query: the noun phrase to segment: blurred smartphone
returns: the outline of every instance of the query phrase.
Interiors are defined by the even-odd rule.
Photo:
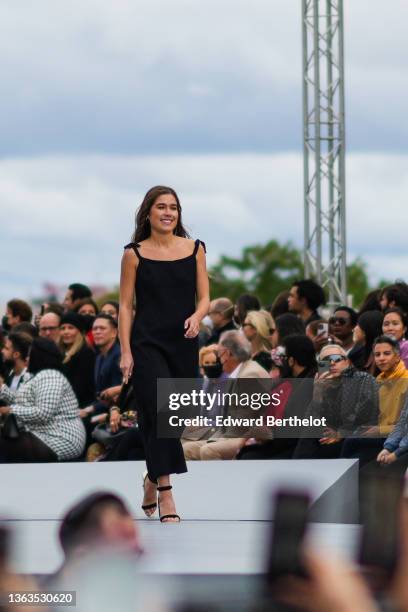
[[[7,565],[9,557],[10,549],[10,532],[8,528],[2,525],[0,527],[0,569],[3,570]]]
[[[389,473],[385,467],[383,473],[379,467],[378,473],[369,474],[362,478],[361,487],[361,511],[362,533],[359,554],[359,562],[368,580],[373,588],[379,590],[383,589],[391,579],[396,567],[399,554],[400,536],[400,522],[401,502],[404,485],[404,477]]]
[[[309,494],[280,491],[272,500],[275,507],[270,537],[269,549],[267,558],[266,577],[267,582],[270,586],[279,578],[290,575],[307,577],[301,560],[304,537],[306,532],[310,499]]]
[[[321,364],[319,361],[318,366],[318,374],[320,375],[324,373],[329,372],[330,368],[330,363],[325,363]]]
[[[328,323],[321,322],[323,323],[319,323],[317,327],[317,336],[328,335]]]

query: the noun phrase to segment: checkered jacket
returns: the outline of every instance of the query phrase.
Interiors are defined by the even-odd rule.
[[[86,434],[79,412],[77,400],[70,384],[64,375],[56,370],[47,369],[41,371],[13,392],[5,385],[0,386],[0,398],[8,402],[12,413],[16,415],[18,423],[42,441],[57,454],[59,460],[74,459],[80,456],[85,448]]]

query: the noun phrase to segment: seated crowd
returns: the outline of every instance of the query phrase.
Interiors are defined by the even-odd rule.
[[[358,312],[346,305],[339,306],[326,318],[324,290],[311,279],[296,282],[264,309],[256,296],[243,294],[234,302],[224,297],[214,299],[200,329],[199,376],[203,389],[216,392],[227,381],[237,385],[244,379],[268,379],[281,397],[280,406],[268,410],[276,417],[325,417],[325,429],[318,435],[291,434],[275,428],[263,433],[250,427],[236,426],[185,427],[181,439],[186,459],[324,459],[347,457],[359,458],[361,468],[388,467],[406,469],[408,465],[408,342],[405,338],[408,326],[408,285],[401,281],[369,294]],[[1,354],[0,419],[0,462],[144,459],[144,451],[137,425],[137,407],[133,401],[131,385],[122,385],[118,331],[119,304],[112,300],[98,306],[89,288],[79,283],[69,286],[63,304],[44,303],[40,314],[35,316],[27,303],[18,299],[9,300],[0,335]],[[215,405],[212,414],[223,414],[224,406]]]

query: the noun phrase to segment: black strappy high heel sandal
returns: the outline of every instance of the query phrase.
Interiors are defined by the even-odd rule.
[[[159,495],[158,499],[159,517],[161,522],[180,522],[180,516],[177,514],[166,514],[162,516],[161,517],[160,510],[160,497]],[[158,492],[163,491],[171,490],[172,489],[172,485],[169,485],[165,486],[158,486],[157,489]],[[168,519],[169,518],[176,518],[179,520],[177,521],[167,521],[164,519]]]
[[[144,505],[141,506],[147,517],[151,517],[154,514],[157,507],[157,502],[152,503]],[[153,484],[157,484],[148,477],[148,472],[146,470],[143,474],[143,481],[142,486],[144,493],[145,491],[145,486],[146,478],[148,478]],[[151,510],[149,509],[154,509],[154,512],[147,514],[146,510]]]

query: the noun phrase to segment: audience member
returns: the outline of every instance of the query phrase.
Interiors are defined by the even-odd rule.
[[[28,335],[32,338],[38,337],[38,330],[36,326],[26,321],[22,321],[24,322],[19,323],[12,328],[12,332],[23,333],[27,335]]]
[[[28,370],[32,375],[31,379],[14,392],[4,385],[0,388],[0,398],[9,405],[0,407],[0,415],[15,415],[20,430],[17,438],[0,438],[0,456],[2,461],[11,461],[46,462],[79,458],[85,449],[85,431],[80,418],[77,400],[70,384],[62,373],[62,355],[53,341],[43,338],[35,338],[32,344],[28,364]]]
[[[21,594],[29,592],[34,593],[39,591],[39,586],[33,577],[16,573],[13,569],[14,553],[12,545],[13,541],[13,534],[8,523],[0,524],[0,592],[1,612],[14,612],[17,606],[20,612],[36,612],[38,609],[38,604],[20,603],[11,602],[10,594]],[[43,608],[44,612],[48,612],[49,608]]]
[[[84,316],[91,316],[94,318],[98,313],[98,307],[95,301],[91,298],[83,298],[76,303],[72,310],[77,313]]]
[[[40,319],[39,324],[39,336],[47,338],[54,341],[57,345],[59,343],[60,335],[61,315],[51,311],[47,311]]]
[[[56,314],[61,318],[64,312],[64,306],[61,304],[57,302],[50,302],[44,304],[44,309],[43,314],[51,313],[55,313]]]
[[[318,418],[326,417],[326,430],[322,438],[301,438],[294,452],[294,458],[318,458],[322,459],[337,458],[341,455],[344,437],[368,434],[372,428],[378,425],[378,388],[374,378],[368,373],[358,371],[351,363],[343,347],[333,344],[329,344],[321,350],[319,357],[319,366],[328,366],[329,370],[318,375],[315,381],[312,401],[307,410],[308,414]]]
[[[46,586],[66,584],[73,579],[80,563],[90,555],[115,553],[139,556],[143,551],[141,547],[139,531],[129,509],[122,499],[115,494],[107,491],[97,491],[86,496],[70,508],[62,519],[59,531],[59,541],[64,554],[64,560],[62,565],[56,573],[47,579]]]
[[[244,334],[251,344],[251,359],[259,364],[269,373],[272,366],[271,350],[272,346],[271,336],[275,333],[275,325],[271,315],[266,311],[248,311],[242,326]]]
[[[226,298],[219,298],[210,302],[209,315],[213,325],[213,332],[211,336],[207,341],[206,345],[214,344],[218,344],[220,336],[223,332],[236,329],[233,320],[234,306],[230,299]]]
[[[279,293],[273,302],[269,310],[270,310],[272,316],[275,321],[278,316],[289,312],[288,298],[290,294],[289,291],[284,291]]]
[[[27,362],[30,349],[32,343],[32,339],[29,335],[17,332],[11,332],[5,341],[2,353],[5,366],[9,369],[4,382],[12,392],[17,390],[21,384],[23,384],[32,377],[27,371]]]
[[[334,311],[333,316],[329,318],[329,335],[332,335],[335,342],[343,347],[348,355],[354,345],[353,336],[353,331],[358,319],[356,311],[346,306],[339,306]]]
[[[408,396],[406,396],[398,421],[385,440],[383,449],[379,453],[376,459],[379,465],[384,466],[392,466],[394,470],[405,472],[408,466]]]
[[[17,325],[23,322],[31,322],[33,313],[31,308],[28,303],[22,300],[18,299],[11,299],[7,304],[7,312],[6,310],[7,321],[9,328],[12,329]]]
[[[114,320],[118,321],[119,313],[119,302],[111,300],[110,300],[103,303],[100,309],[100,313],[107,314],[111,316]]]
[[[354,329],[353,334],[353,338],[355,345],[349,353],[349,357],[354,366],[361,371],[365,371],[375,376],[380,373],[375,363],[372,349],[374,340],[382,333],[382,324],[384,316],[382,312],[377,310],[363,312],[358,318],[357,324]]]
[[[255,379],[268,378],[268,373],[257,363],[250,359],[251,351],[251,345],[242,333],[237,330],[229,330],[221,335],[218,347],[218,355],[224,371],[230,380],[250,378]],[[231,459],[235,458],[240,448],[244,445],[245,441],[250,435],[250,428],[237,426],[220,427],[200,448],[200,459],[205,460],[212,460]],[[239,417],[242,410],[248,418],[248,409],[243,409],[239,406],[233,406],[234,416]],[[235,382],[228,389],[229,393],[236,386]]]
[[[321,348],[328,342],[328,329],[329,325],[327,321],[322,319],[316,320],[310,322],[306,327],[305,333],[308,338],[313,342],[316,353],[320,352]],[[323,337],[326,340],[323,343]]]
[[[78,283],[74,283],[69,286],[67,292],[63,301],[63,304],[65,311],[73,310],[79,301],[85,298],[91,298],[92,294],[91,290],[85,285]]]
[[[276,328],[276,333],[273,337],[273,346],[281,346],[286,337],[294,334],[299,335],[305,335],[305,326],[301,318],[298,317],[292,313],[288,313],[281,315],[275,320]]]
[[[306,410],[312,399],[313,391],[312,379],[316,376],[317,368],[316,357],[312,341],[304,335],[292,335],[284,338],[283,345],[285,353],[282,377],[286,380],[281,385],[273,389],[274,393],[281,392],[281,400],[279,406],[273,410],[273,415],[277,418],[287,418],[295,416],[303,418]],[[291,432],[291,437],[285,437],[289,430],[276,428],[273,433],[273,440],[259,440],[254,444],[245,445],[239,452],[237,459],[291,459],[299,439]]]
[[[400,308],[403,312],[408,313],[408,286],[405,282],[401,281],[396,281],[395,283],[384,288],[382,290],[380,297],[380,305],[382,310],[386,311],[387,309],[396,307]]]
[[[261,307],[259,300],[256,296],[249,294],[243,294],[239,296],[234,307],[234,321],[237,327],[242,327],[246,316],[249,311],[259,311]]]
[[[109,391],[113,388],[112,395],[117,396],[120,390],[119,388],[122,384],[122,375],[119,367],[120,357],[120,347],[117,341],[118,331],[116,321],[109,315],[103,314],[99,314],[95,319],[93,326],[93,333],[95,345],[98,351],[95,366],[95,389],[97,398],[103,395],[106,399],[97,399],[88,406],[80,411],[83,419],[92,414],[104,416],[93,420],[93,423],[102,422],[106,417],[109,404],[108,400],[110,395]]]
[[[61,320],[59,347],[63,355],[63,372],[69,381],[75,393],[80,408],[84,408],[95,400],[95,364],[96,356],[93,350],[87,344],[84,337],[84,322],[81,315],[74,312],[69,312],[64,314]]]
[[[310,322],[321,318],[317,311],[319,307],[325,304],[325,296],[322,287],[314,281],[310,279],[296,281],[292,286],[289,293],[288,302],[289,311],[294,313],[300,317],[306,326]]]
[[[217,345],[210,345],[202,348],[199,353],[199,361],[200,371],[203,375],[203,390],[209,393],[216,393],[218,389],[221,389],[223,382],[229,377],[223,370],[217,351]],[[200,453],[201,447],[216,431],[216,427],[201,427],[189,426],[184,429],[181,439],[186,460],[197,460],[201,458]],[[217,403],[209,412],[206,407],[202,410],[204,415],[213,417],[223,413],[222,407]]]
[[[393,337],[399,344],[400,351],[400,355],[406,367],[408,366],[408,341],[404,338],[407,331],[408,323],[408,317],[399,307],[391,307],[385,311],[382,326],[382,330],[383,334]]]
[[[344,443],[343,457],[354,457],[360,459],[360,467],[364,467],[368,463],[373,460],[383,448],[384,436],[388,436],[396,424],[400,416],[401,410],[407,396],[408,384],[408,371],[400,357],[399,343],[392,337],[384,335],[378,337],[373,344],[374,359],[377,366],[381,372],[376,380],[380,384],[379,393],[379,421],[365,432],[364,438],[350,438]]]
[[[366,312],[373,311],[381,311],[380,298],[382,291],[381,289],[376,289],[369,292],[362,303],[358,312],[359,316]]]

